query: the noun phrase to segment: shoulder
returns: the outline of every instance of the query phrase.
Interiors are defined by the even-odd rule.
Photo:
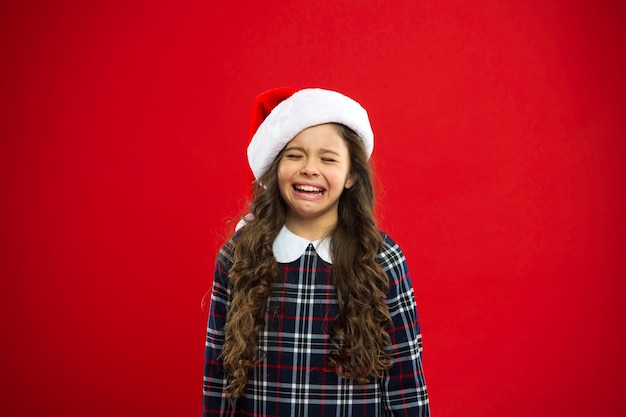
[[[386,271],[391,268],[395,268],[399,267],[406,268],[406,261],[404,253],[400,247],[386,232],[380,231],[381,236],[383,240],[383,245],[376,256],[376,260]]]
[[[241,230],[233,235],[219,250],[217,256],[217,261],[218,265],[225,270],[229,270],[234,261],[234,250],[237,242],[241,234]]]
[[[389,305],[408,305],[414,302],[412,282],[404,253],[400,247],[388,234],[381,232],[383,239],[383,245],[377,256],[376,260],[383,269],[389,280],[389,290],[387,294],[387,298]]]

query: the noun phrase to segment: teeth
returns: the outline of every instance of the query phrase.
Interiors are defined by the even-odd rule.
[[[323,192],[323,189],[321,188],[316,187],[308,185],[299,185],[294,187],[297,191],[310,192],[314,192],[319,193]]]

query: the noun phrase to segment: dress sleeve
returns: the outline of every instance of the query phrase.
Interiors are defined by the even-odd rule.
[[[385,236],[386,246],[379,256],[379,262],[389,277],[390,285],[387,302],[393,325],[389,332],[392,344],[390,348],[393,364],[383,381],[383,394],[385,398],[386,407],[397,417],[425,417],[430,416],[429,401],[422,366],[422,339],[413,288],[404,255],[400,247],[389,238]]]
[[[226,245],[220,252],[216,264],[211,294],[206,338],[203,391],[203,417],[211,417],[235,415],[235,411],[229,405],[226,395],[227,380],[220,357],[224,341],[224,327],[231,300],[231,292],[228,282],[228,261]]]

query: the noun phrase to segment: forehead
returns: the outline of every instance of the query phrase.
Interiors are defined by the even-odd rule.
[[[286,146],[286,148],[295,147],[301,147],[309,149],[324,148],[339,152],[340,151],[347,152],[347,146],[338,126],[328,123],[330,124],[323,124],[310,127],[297,134]]]

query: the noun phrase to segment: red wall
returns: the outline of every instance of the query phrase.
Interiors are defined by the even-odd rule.
[[[346,92],[368,107],[377,138],[374,161],[379,179],[379,223],[404,247],[413,276],[423,325],[426,374],[435,416],[624,416],[624,297],[626,292],[625,155],[625,8],[617,2],[548,0],[518,2],[360,1],[346,2],[158,2],[9,1],[0,6],[0,34],[2,41],[0,155],[2,193],[1,242],[2,383],[0,413],[7,416],[196,416],[200,414],[205,315],[199,303],[209,288],[215,253],[243,205],[247,184],[245,152],[250,108],[257,93],[275,86],[321,86]]]

